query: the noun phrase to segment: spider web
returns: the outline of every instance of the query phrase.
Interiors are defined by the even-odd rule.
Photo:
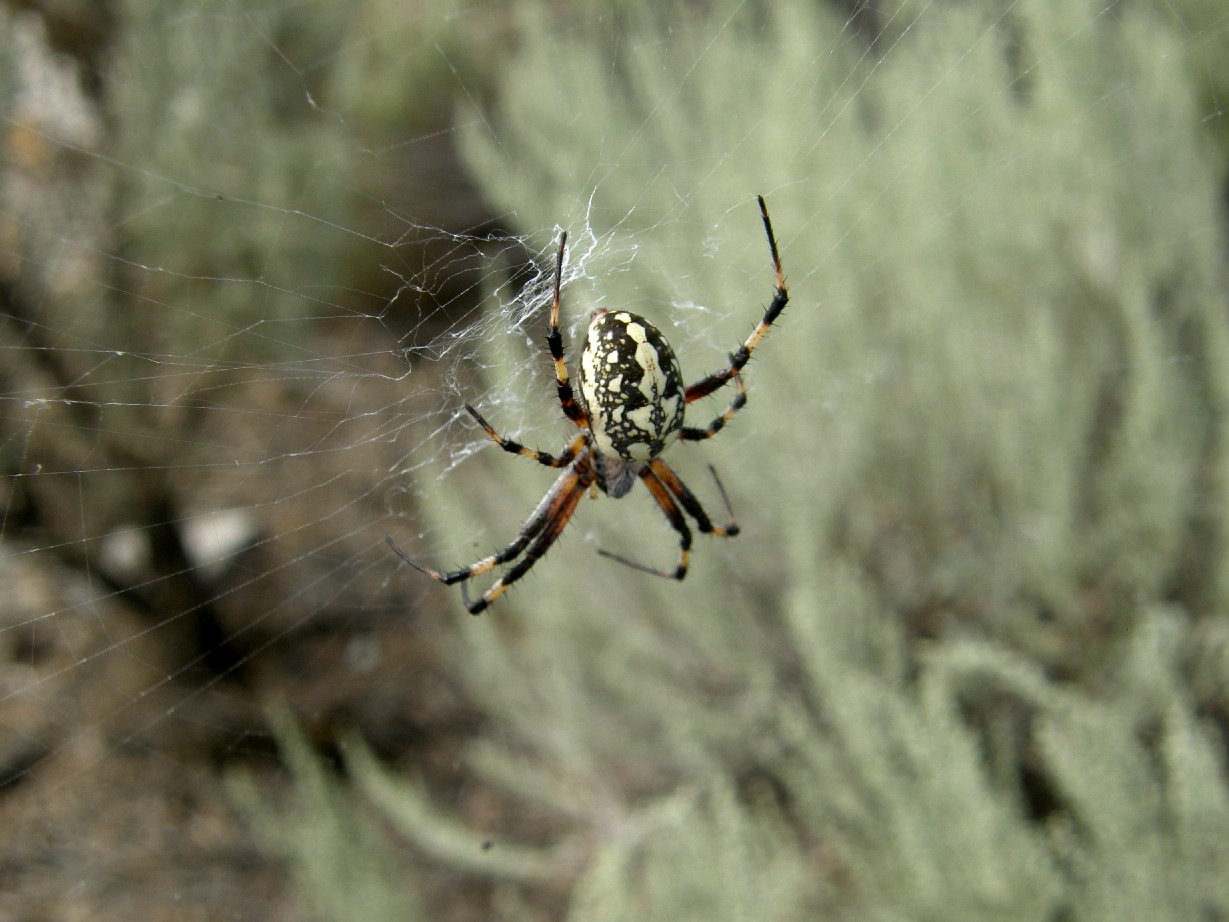
[[[937,56],[902,109],[864,93],[941,4],[825,6],[836,29],[786,72],[746,42],[722,66],[743,76],[722,100],[705,91],[730,36],[770,31],[771,13],[749,4],[713,4],[669,24],[624,8],[511,12],[501,4],[133,3],[102,10],[81,3],[0,6],[0,128],[6,153],[0,164],[0,574],[8,590],[0,624],[0,809],[7,829],[0,915],[112,918],[302,917],[278,868],[239,869],[256,847],[218,779],[234,764],[272,775],[278,764],[265,722],[270,703],[286,702],[322,747],[340,726],[359,726],[379,752],[419,759],[439,785],[462,785],[450,759],[483,718],[452,658],[467,623],[456,596],[404,568],[383,544],[386,534],[433,566],[461,565],[507,542],[551,481],[548,473],[496,450],[463,410],[471,402],[501,433],[554,453],[567,436],[544,343],[558,234],[569,232],[562,312],[569,363],[591,311],[627,306],[665,329],[690,382],[723,365],[772,297],[772,271],[753,196],[766,195],[792,292],[791,306],[749,367],[750,406],[722,437],[679,459],[680,473],[719,511],[705,465],[720,468],[744,527],[740,545],[698,542],[692,581],[721,579],[739,601],[754,606],[787,574],[785,497],[807,493],[798,470],[760,469],[763,456],[858,455],[839,441],[845,422],[883,380],[911,376],[921,390],[940,377],[913,351],[875,355],[849,347],[856,335],[914,344],[925,327],[945,349],[942,314],[902,316],[889,307],[907,296],[887,269],[904,243],[878,233],[885,208],[904,228],[932,227],[935,265],[957,255],[950,219],[1016,174],[1028,185],[1056,149],[1070,149],[1108,117],[1148,110],[1146,73],[1102,85],[1062,85],[1079,103],[1034,145],[957,163],[956,197],[936,215],[916,173],[991,104],[972,91],[948,134],[916,131],[917,120],[969,74],[990,33],[1010,27],[1025,6],[1005,2],[958,54]],[[672,561],[675,538],[641,490],[634,501],[584,503],[565,540],[508,601],[519,616],[595,594],[630,610],[676,605],[684,587],[640,585],[594,557],[595,546],[647,560]],[[1198,107],[1156,127],[1156,150],[1196,129],[1223,143],[1226,13],[1156,5],[1170,35],[1153,62],[1181,53],[1206,89]],[[587,65],[516,62],[525,34],[553,29],[552,16],[570,17],[558,41],[586,40]],[[1072,184],[1114,176],[1137,152],[1092,145]],[[1122,5],[1106,3],[1070,15],[1057,49],[1097,31]],[[1109,235],[1074,241],[1108,277],[1121,268]],[[847,123],[878,123],[875,144],[850,151]],[[707,107],[709,133],[683,137],[668,129]],[[442,884],[430,899],[454,912],[479,912]],[[1044,56],[1000,93],[1027,95]],[[1173,343],[1174,365],[1206,361],[1200,350]],[[1218,234],[1223,215],[1210,210],[1193,233]],[[992,267],[974,266],[988,301],[996,290]],[[1012,239],[1024,262],[1037,241]],[[854,275],[849,253],[874,254]],[[931,303],[947,296],[937,272]],[[1009,213],[994,232],[1013,237]]]

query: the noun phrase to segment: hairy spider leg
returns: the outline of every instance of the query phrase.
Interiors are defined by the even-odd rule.
[[[697,498],[667,463],[658,458],[648,462],[654,476],[670,490],[690,515],[696,520],[699,530],[703,533],[724,537],[732,537],[739,534],[740,529],[734,518],[728,496],[714,466],[709,465],[709,469],[723,501],[728,520],[724,526],[718,526],[713,524]]]
[[[437,571],[417,563],[390,536],[386,536],[386,542],[401,559],[419,571],[444,584],[448,585],[477,576],[502,563],[515,558],[545,524],[540,516],[557,486],[558,481],[526,523],[525,529],[536,529],[521,535],[501,551],[460,570],[448,572]],[[557,456],[552,456],[544,452],[526,447],[497,433],[474,407],[466,403],[466,408],[492,439],[506,451],[533,459],[546,466],[554,468],[568,467],[585,445],[585,434],[580,434]]]
[[[559,402],[566,417],[580,427],[588,427],[588,421],[584,411],[577,402],[568,375],[559,323],[561,277],[566,245],[567,235],[566,231],[561,233],[554,280],[554,288],[547,342],[554,364]]]
[[[466,409],[482,427],[488,436],[498,444],[505,451],[535,460],[543,465],[554,468],[566,467],[575,459],[585,443],[587,437],[584,433],[578,434],[558,456],[553,456],[546,452],[540,450],[529,448],[513,440],[500,435],[473,406],[466,404]]]
[[[592,475],[586,467],[578,470],[574,467],[561,475],[524,524],[517,537],[500,551],[461,569],[445,572],[434,570],[415,561],[389,536],[385,541],[402,560],[420,572],[445,585],[462,584],[463,599],[471,613],[477,614],[529,569],[555,541],[574,512],[576,504],[592,482]],[[527,548],[528,552],[522,560],[483,594],[477,602],[470,603],[465,595],[465,582],[517,557]]]
[[[679,536],[679,556],[675,569],[671,571],[657,569],[603,549],[598,550],[599,554],[638,571],[680,581],[686,576],[689,564],[692,535],[685,518],[667,487],[657,479],[646,464],[639,474],[654,499],[672,526]]]
[[[709,439],[721,431],[733,416],[746,405],[747,400],[745,384],[740,371],[735,371],[733,378],[737,386],[737,393],[725,411],[705,428],[684,427],[679,430],[678,439],[685,441],[697,441]],[[733,360],[732,353],[729,359]]]
[[[749,360],[754,350],[788,303],[788,292],[785,285],[778,247],[763,197],[757,196],[762,219],[768,240],[776,278],[774,297],[760,321],[746,340],[733,355],[727,367],[711,374],[686,388],[685,399],[688,404],[712,393],[737,375]]]
[[[476,614],[482,611],[513,582],[527,571],[554,541],[574,511],[575,501],[571,502],[564,520],[535,555],[533,546],[520,569],[515,568],[484,593],[478,601],[471,603],[467,595],[465,582],[515,558],[542,532],[549,532],[554,501],[573,488],[573,477],[585,481],[579,491],[581,496],[593,481],[590,473],[573,471],[561,475],[526,522],[517,537],[500,551],[459,570],[443,572],[426,567],[413,560],[389,535],[385,541],[402,560],[420,572],[445,585],[462,582],[462,599],[471,613]],[[465,407],[492,440],[505,451],[525,457],[552,468],[569,467],[585,447],[587,433],[578,434],[558,456],[527,447],[498,433],[474,407],[467,403]]]
[[[638,474],[680,538],[679,559],[673,572],[658,569],[599,548],[599,554],[637,570],[675,580],[683,580],[688,570],[692,535],[679,504],[691,515],[701,533],[725,537],[734,537],[741,531],[734,519],[727,494],[714,468],[709,466],[727,511],[727,524],[723,526],[714,525],[699,501],[673,470],[659,457],[646,464]]]
[[[561,475],[533,516],[541,515],[540,521],[531,525],[528,521],[520,536],[511,544],[523,547],[532,537],[532,541],[522,558],[475,600],[469,598],[467,581],[461,584],[462,601],[471,615],[478,615],[530,570],[538,560],[542,558],[559,537],[575,512],[577,505],[592,483],[592,475],[587,467],[579,470],[575,468]],[[518,547],[517,551],[502,561],[510,560],[520,552]]]

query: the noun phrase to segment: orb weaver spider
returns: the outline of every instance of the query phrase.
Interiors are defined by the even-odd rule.
[[[502,449],[563,471],[523,525],[517,537],[503,549],[464,568],[444,573],[416,563],[389,535],[387,543],[405,563],[446,586],[461,582],[462,600],[471,614],[478,615],[532,568],[560,536],[584,494],[593,487],[617,499],[627,494],[639,477],[679,537],[679,558],[673,571],[659,570],[604,551],[598,552],[638,570],[681,581],[688,571],[692,535],[684,512],[691,516],[701,533],[731,538],[739,533],[726,493],[713,467],[709,467],[727,510],[727,523],[715,526],[697,498],[660,456],[674,440],[701,441],[715,436],[747,402],[741,371],[788,301],[778,249],[763,196],[756,196],[775,271],[775,293],[762,318],[725,367],[685,387],[677,358],[661,332],[644,318],[629,311],[600,309],[592,316],[578,366],[579,402],[568,374],[559,323],[560,289],[567,234],[560,234],[547,345],[554,364],[559,402],[565,417],[581,430],[557,456],[531,448],[499,434],[470,403],[464,408]],[[738,390],[725,411],[702,429],[684,426],[684,407],[711,394],[733,380]],[[478,598],[472,601],[467,592],[468,580],[520,558]]]

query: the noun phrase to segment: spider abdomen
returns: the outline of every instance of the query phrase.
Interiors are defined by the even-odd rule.
[[[677,358],[661,332],[644,318],[630,312],[598,310],[590,321],[585,345],[581,354],[579,373],[580,393],[597,453],[631,462],[645,462],[659,455],[677,435],[683,423],[685,403],[685,390]]]

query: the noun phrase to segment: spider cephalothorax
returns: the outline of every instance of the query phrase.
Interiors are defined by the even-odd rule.
[[[739,533],[720,482],[712,472],[727,509],[727,524],[714,526],[697,498],[660,456],[673,440],[698,441],[713,437],[747,401],[741,371],[766,332],[788,303],[778,248],[763,198],[757,198],[775,272],[775,293],[760,322],[725,367],[685,387],[677,359],[662,333],[644,318],[625,310],[598,310],[591,319],[578,370],[580,397],[577,401],[567,371],[559,325],[560,288],[567,233],[561,234],[556,264],[548,344],[555,368],[558,395],[563,414],[581,430],[557,457],[500,436],[474,408],[466,403],[466,409],[501,448],[564,471],[520,530],[520,534],[502,550],[458,571],[440,572],[415,563],[390,537],[387,543],[411,566],[445,585],[461,582],[463,599],[470,613],[479,614],[538,561],[561,534],[585,492],[594,486],[615,499],[626,495],[640,478],[679,536],[679,558],[673,571],[657,570],[604,551],[599,552],[637,569],[681,581],[687,575],[692,537],[684,511],[694,520],[700,532],[729,537]],[[733,379],[738,392],[723,413],[702,429],[684,426],[685,406],[714,392]],[[468,580],[501,565],[513,563],[476,601],[466,593]]]

